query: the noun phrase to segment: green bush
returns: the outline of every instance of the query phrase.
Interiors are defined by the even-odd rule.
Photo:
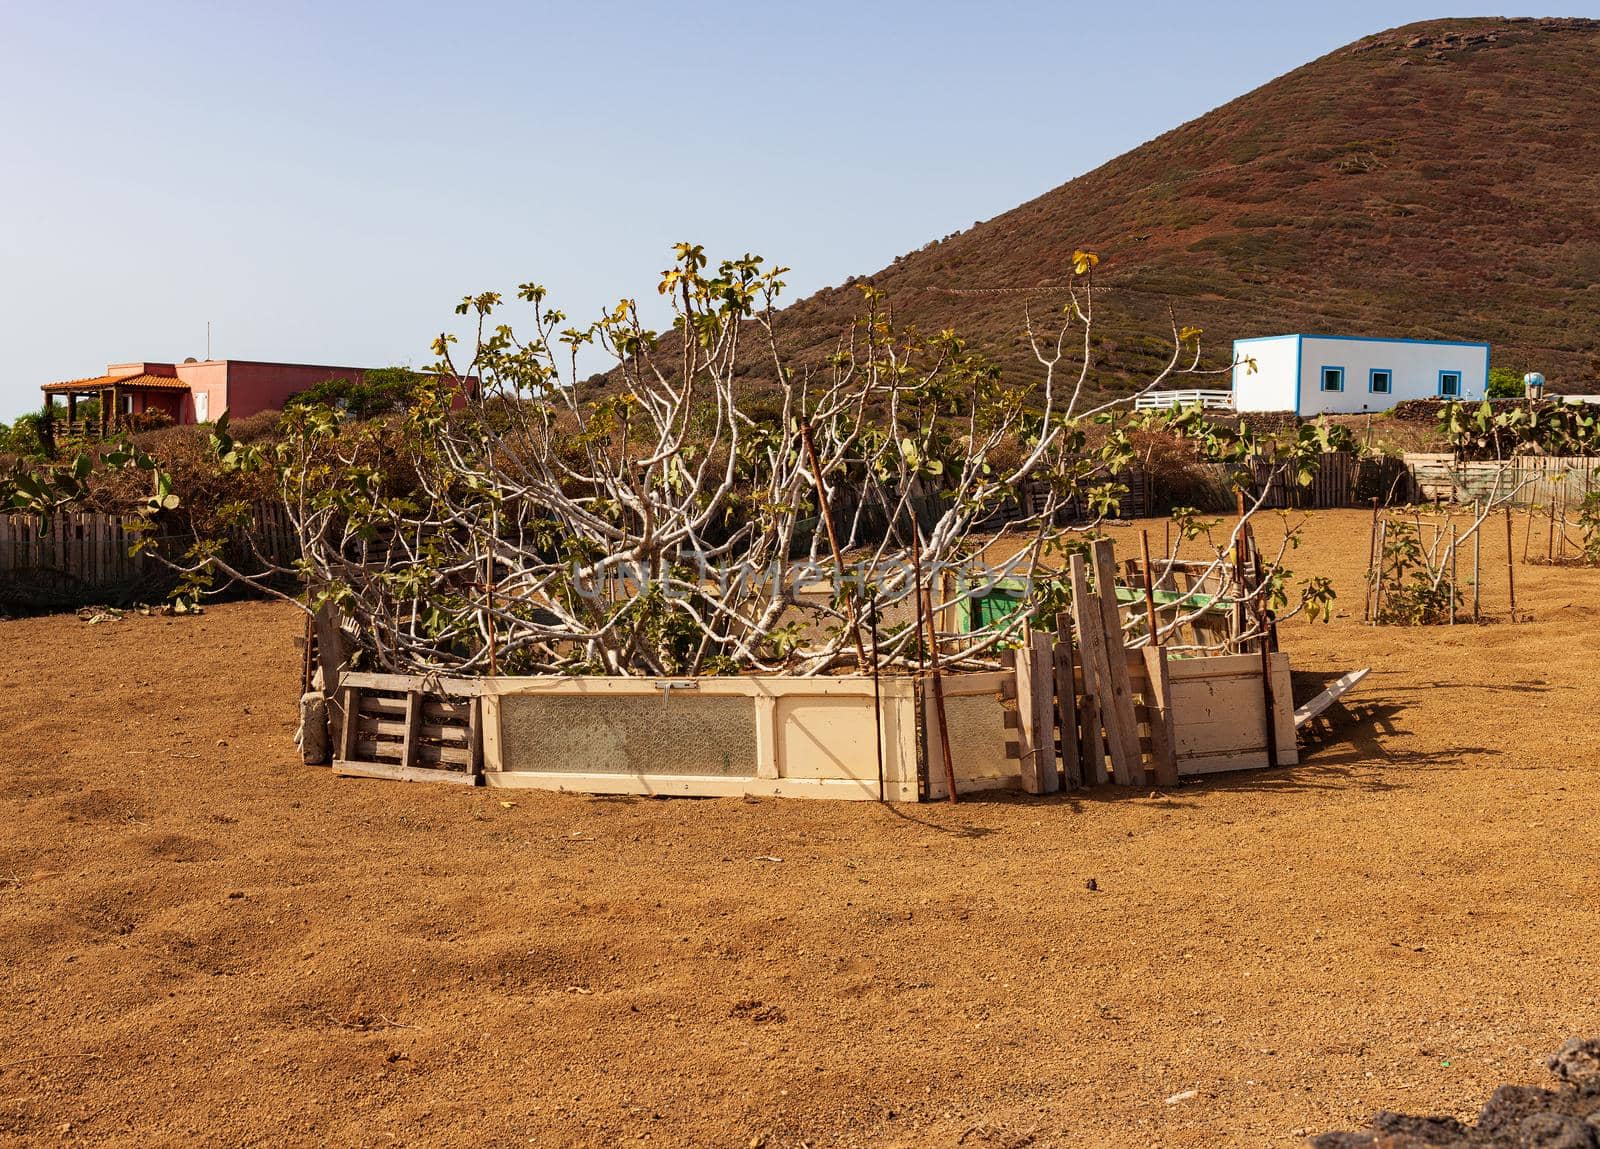
[[[1511,399],[1524,397],[1525,391],[1522,373],[1508,368],[1491,368],[1488,380],[1487,397],[1491,399]]]
[[[41,457],[47,452],[42,431],[43,416],[39,414],[25,414],[17,419],[9,428],[0,422],[0,455],[12,455],[22,457]]]
[[[407,410],[414,403],[418,386],[425,376],[405,368],[392,367],[365,371],[359,383],[341,379],[326,380],[292,396],[285,403],[285,411],[300,407],[323,405],[339,409],[358,419],[366,419]]]

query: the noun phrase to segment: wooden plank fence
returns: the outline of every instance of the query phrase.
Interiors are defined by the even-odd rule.
[[[63,511],[47,517],[20,514],[0,515],[0,605],[35,609],[72,607],[93,602],[128,601],[141,597],[159,597],[171,582],[171,572],[151,556],[129,552],[142,536],[137,518],[103,513]],[[250,544],[279,563],[291,563],[298,553],[298,541],[286,510],[280,505],[263,503],[254,507],[247,545],[244,531],[231,544],[243,554]],[[170,550],[185,548],[189,541],[180,535],[151,535],[152,543]]]
[[[889,528],[882,508],[872,506],[862,509],[860,492],[841,487],[831,495],[833,520],[841,536],[848,535],[855,526],[857,543],[880,540]],[[1110,517],[1122,519],[1145,517],[1155,512],[1155,484],[1151,475],[1142,468],[1134,468],[1111,476],[1109,481],[1121,484],[1126,490],[1116,503]],[[986,529],[997,529],[1020,518],[1036,516],[1042,512],[1051,495],[1048,483],[1029,480],[1019,484],[1013,497],[979,525]],[[907,500],[907,510],[925,530],[930,530],[951,505],[950,493],[922,484]],[[1081,501],[1072,498],[1057,508],[1057,523],[1086,522],[1091,516]]]
[[[1369,486],[1376,475],[1373,462],[1363,462],[1353,452],[1339,451],[1323,453],[1309,485],[1295,483],[1281,466],[1263,457],[1246,462],[1254,493],[1266,492],[1264,508],[1320,509],[1368,505],[1369,494],[1357,490],[1364,480]],[[1132,467],[1109,478],[1126,489],[1110,514],[1113,519],[1149,518],[1174,497],[1171,492],[1164,492],[1156,475],[1142,467]],[[1040,515],[1050,498],[1050,485],[1044,481],[1028,480],[1019,484],[1013,499],[981,525],[996,529],[1019,518]],[[1210,509],[1226,511],[1233,508],[1232,484],[1235,470],[1227,464],[1202,465],[1212,489],[1200,502],[1213,504]],[[926,530],[949,506],[948,494],[930,487],[918,490],[909,501],[911,509]],[[834,522],[841,534],[848,533],[857,516],[860,494],[842,488],[833,495]],[[1080,500],[1070,499],[1057,508],[1058,524],[1087,521],[1091,516]],[[860,533],[870,540],[881,537],[886,528],[881,511],[871,509],[860,517]],[[1395,492],[1394,501],[1408,501],[1412,491],[1409,482]],[[1195,496],[1187,491],[1179,501],[1192,500]]]
[[[1143,468],[1135,468],[1112,475],[1109,481],[1124,486],[1125,492],[1116,502],[1111,517],[1121,519],[1146,517],[1154,513],[1156,485],[1152,476]],[[1041,514],[1048,501],[1050,492],[1048,483],[1029,480],[1020,484],[1018,495],[1019,515],[1034,516]],[[1075,498],[1067,501],[1057,509],[1058,523],[1087,521],[1091,516],[1080,500]]]
[[[1270,653],[1271,687],[1264,683],[1260,653],[1189,658],[1173,658],[1162,648],[1143,647],[1123,653],[1130,689],[1125,699],[1108,695],[1088,661],[1077,661],[1067,696],[1061,690],[1062,678],[1044,679],[1037,669],[1045,663],[1035,654],[1012,653],[1004,661],[1016,678],[1001,684],[1006,726],[1013,733],[1007,747],[1025,792],[1042,794],[1108,784],[1132,787],[1175,786],[1182,776],[1298,764],[1296,729],[1288,655]],[[1132,722],[1138,751],[1135,755],[1102,736],[1104,713],[1119,713],[1118,723]],[[930,775],[930,797],[944,796],[942,780]],[[1042,635],[1033,635],[1028,650],[1050,641]],[[1053,645],[1056,658],[1070,658],[1059,641]]]
[[[1448,453],[1408,453],[1402,457],[1412,476],[1421,500],[1464,503],[1503,497],[1509,492],[1517,492],[1511,501],[1517,505],[1575,505],[1590,493],[1600,490],[1600,458],[1518,456],[1505,463],[1493,461],[1458,461]]]
[[[1115,556],[1109,540],[1099,540],[1087,562],[1081,554],[1071,558],[1071,617],[1060,616],[1055,634],[1032,633],[1021,648],[1003,655],[1004,675],[999,684],[1013,784],[1035,795],[1107,783],[1138,788],[1176,785],[1181,776],[1299,763],[1288,656],[1259,649],[1260,638],[1234,645],[1241,653],[1199,657],[1175,657],[1162,646],[1127,647],[1125,613],[1141,620],[1149,608],[1145,597],[1119,606]],[[928,771],[928,797],[944,796],[943,779]],[[1005,784],[1007,778],[992,774],[963,788]],[[965,694],[956,675],[946,695]]]
[[[1264,458],[1251,459],[1248,464],[1255,493],[1266,492],[1263,508],[1325,509],[1358,505],[1355,492],[1359,461],[1353,452],[1337,451],[1322,453],[1309,485],[1303,486],[1295,482],[1285,467]]]

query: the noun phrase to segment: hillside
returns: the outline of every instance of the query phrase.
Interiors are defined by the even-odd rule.
[[[1225,364],[1233,338],[1298,330],[1381,336],[1488,339],[1497,366],[1544,371],[1558,389],[1600,390],[1600,71],[1600,20],[1464,19],[1420,23],[1368,37],[1297,69],[1013,210],[903,256],[865,279],[888,291],[898,318],[931,330],[952,326],[984,347],[1018,379],[1038,373],[1021,334],[1025,304],[1036,314],[1060,303],[1074,248],[1097,250],[1103,261],[1096,280],[1107,289],[1096,318],[1109,368],[1098,383],[1112,389],[1161,361],[1169,304],[1182,322],[1204,327],[1209,360]],[[796,349],[823,353],[860,306],[851,281],[798,302],[788,310],[786,330]]]

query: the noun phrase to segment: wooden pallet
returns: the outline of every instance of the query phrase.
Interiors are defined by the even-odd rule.
[[[384,689],[367,686],[344,685],[341,692],[346,718],[341,732],[340,749],[333,766],[336,772],[343,775],[482,786],[483,762],[482,700],[478,697],[453,697],[417,689]]]

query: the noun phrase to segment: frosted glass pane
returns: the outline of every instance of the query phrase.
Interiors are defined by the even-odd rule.
[[[578,695],[505,695],[500,698],[503,763],[506,771],[570,772],[748,777],[756,774],[755,709],[750,697],[709,695],[688,697],[676,692],[669,696],[600,694]]]

